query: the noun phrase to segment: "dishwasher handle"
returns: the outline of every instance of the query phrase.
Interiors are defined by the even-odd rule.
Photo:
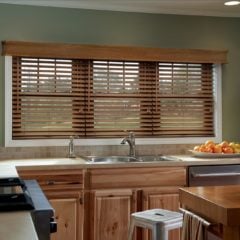
[[[191,173],[192,177],[194,178],[209,177],[236,177],[240,176],[240,172],[220,172],[216,173]]]

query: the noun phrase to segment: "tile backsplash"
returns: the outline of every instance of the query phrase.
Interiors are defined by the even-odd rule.
[[[0,147],[0,160],[9,159],[19,159],[42,158],[53,158],[60,157],[58,158],[67,157],[68,151],[68,146],[64,147],[60,146],[58,147]],[[138,145],[136,148],[136,155],[153,155],[162,154],[166,155],[185,154],[189,154],[188,150],[193,148],[193,145],[187,144],[163,144],[159,145]],[[95,155],[99,156],[118,155],[128,155],[129,151],[129,147],[126,145],[114,146],[75,146],[75,152],[77,156],[82,156]]]

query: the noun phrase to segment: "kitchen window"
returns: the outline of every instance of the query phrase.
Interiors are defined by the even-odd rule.
[[[220,64],[196,61],[170,61],[115,59],[103,59],[95,57],[91,59],[72,58],[64,57],[22,56],[18,54],[13,54],[14,56],[6,57],[6,82],[8,94],[6,92],[6,109],[12,109],[10,116],[6,111],[6,125],[11,128],[11,136],[7,133],[12,142],[28,142],[32,139],[36,142],[52,141],[61,141],[61,139],[67,139],[72,135],[78,135],[81,142],[99,144],[113,144],[126,134],[125,131],[134,131],[137,138],[144,143],[175,142],[182,143],[182,138],[191,142],[200,138],[215,139],[221,137],[221,69]]]

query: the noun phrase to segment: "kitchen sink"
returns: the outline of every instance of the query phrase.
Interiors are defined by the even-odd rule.
[[[179,159],[175,157],[162,155],[145,155],[141,156],[138,156],[137,159],[138,162],[150,162],[165,161],[179,161]]]
[[[92,162],[95,163],[119,163],[124,162],[122,163],[127,162],[137,162],[137,159],[133,157],[125,156],[111,156],[101,157],[93,156],[90,156],[86,157],[87,160]]]
[[[95,156],[88,156],[84,158],[90,163],[128,163],[137,162],[135,163],[142,162],[150,162],[169,161],[179,161],[179,159],[175,157],[170,156],[158,155],[144,155],[135,157],[125,156],[107,156],[103,157]]]

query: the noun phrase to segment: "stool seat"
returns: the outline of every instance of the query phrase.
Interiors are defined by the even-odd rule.
[[[140,227],[147,228],[152,230],[152,240],[168,240],[168,231],[174,229],[182,227],[183,218],[183,214],[178,212],[171,211],[163,209],[150,209],[152,210],[148,210],[131,214],[131,218],[128,237],[128,240],[131,240],[133,235],[134,229],[135,226]]]

